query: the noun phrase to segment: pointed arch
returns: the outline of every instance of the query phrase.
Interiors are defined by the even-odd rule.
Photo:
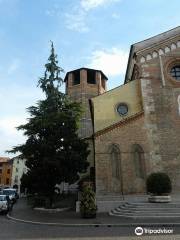
[[[146,61],[144,56],[143,55],[140,59],[140,63],[144,63]]]
[[[135,175],[140,178],[145,179],[146,175],[145,163],[144,154],[143,148],[138,144],[134,144],[132,147],[132,152],[133,160],[135,171]]]
[[[158,51],[159,55],[163,55],[164,53],[163,49],[159,49]]]
[[[114,144],[113,143],[110,149],[110,155],[112,170],[112,177],[119,179],[120,177],[120,150],[118,145]]]
[[[151,54],[147,54],[146,59],[147,61],[152,59],[152,55]]]
[[[171,46],[171,50],[173,50],[177,48],[176,44],[174,43],[172,43]]]
[[[155,58],[159,56],[158,55],[157,51],[154,51],[152,55],[154,59]]]
[[[167,45],[165,48],[165,53],[170,52],[171,51],[169,47]]]

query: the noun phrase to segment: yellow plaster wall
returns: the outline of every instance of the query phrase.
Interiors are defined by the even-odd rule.
[[[139,112],[142,111],[142,102],[141,97],[140,84],[139,80],[135,80],[109,91],[97,97],[92,98],[93,105],[94,111],[94,124],[95,132],[99,131],[118,122]],[[126,103],[128,106],[129,110],[127,115],[122,117],[118,114],[117,109],[117,105],[120,103]]]

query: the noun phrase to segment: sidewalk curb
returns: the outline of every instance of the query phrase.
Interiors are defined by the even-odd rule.
[[[44,212],[53,213],[61,212],[69,210],[71,208],[61,208],[53,209],[39,208],[35,207],[37,208],[33,208],[33,210],[38,211]]]
[[[136,227],[139,226],[143,227],[148,226],[157,226],[158,224],[158,228],[160,226],[169,226],[171,227],[180,226],[180,223],[120,223],[122,224],[116,223],[118,224],[114,223],[74,223],[66,224],[68,223],[46,222],[42,222],[26,220],[15,218],[7,214],[7,218],[14,221],[31,224],[39,225],[43,225],[68,227],[134,227],[132,226]]]

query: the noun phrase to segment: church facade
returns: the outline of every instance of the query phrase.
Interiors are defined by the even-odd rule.
[[[96,192],[97,196],[114,195],[120,195],[146,192],[145,186],[146,178],[150,173],[159,171],[166,172],[171,178],[174,192],[179,191],[180,187],[180,27],[178,27],[143,41],[136,43],[131,46],[125,79],[124,84],[107,92],[106,87],[107,77],[100,70],[92,70],[84,68],[77,70],[80,72],[78,84],[73,84],[73,75],[74,71],[67,73],[65,80],[66,84],[67,94],[75,100],[82,102],[86,108],[82,121],[81,136],[86,138],[90,142],[91,154],[90,160],[91,164],[91,168],[95,168],[95,174]],[[91,71],[91,81],[89,76]]]

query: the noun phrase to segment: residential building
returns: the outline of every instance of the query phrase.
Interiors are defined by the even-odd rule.
[[[11,185],[12,187],[16,187],[17,188],[19,193],[20,193],[21,179],[22,175],[27,172],[27,168],[25,164],[26,160],[22,157],[21,156],[17,156],[13,158],[12,159],[12,174]]]
[[[10,158],[4,157],[0,157],[0,186],[3,187],[10,186],[11,184],[12,167],[12,162]]]

